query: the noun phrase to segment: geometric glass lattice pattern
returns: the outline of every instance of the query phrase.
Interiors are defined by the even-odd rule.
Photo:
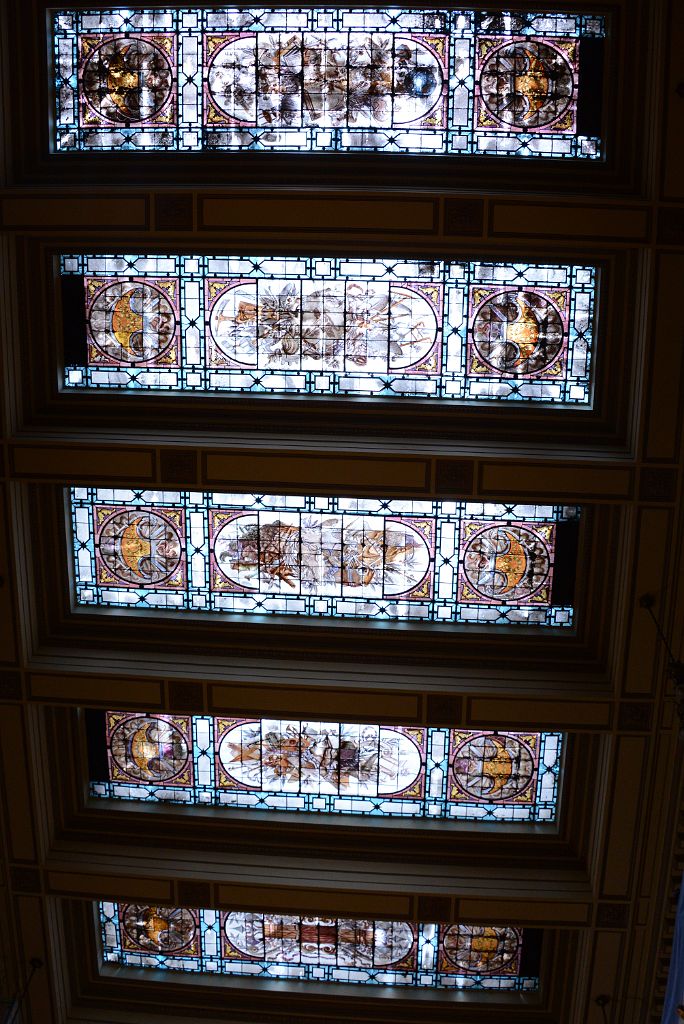
[[[572,604],[579,511],[575,506],[508,505],[502,503],[269,495],[76,487],[70,490],[76,603],[142,610],[166,610],[382,620],[399,619],[428,622],[569,627],[573,622]]]
[[[94,797],[232,808],[354,814],[484,822],[555,822],[562,752],[561,733],[510,732],[276,719],[257,719],[113,712],[88,712],[88,729],[97,752],[91,763],[91,793]]]
[[[597,158],[601,156],[600,99],[590,82],[600,81],[604,17],[585,14],[501,12],[466,10],[295,8],[183,8],[179,9],[117,8],[55,12],[53,24],[55,115],[54,145],[58,151],[107,150],[235,151],[252,149],[298,152],[375,151],[397,153]]]
[[[403,397],[454,400],[516,400],[583,406],[591,404],[597,269],[590,266],[509,262],[281,257],[74,254],[62,256],[61,267],[66,346],[65,387],[356,396]]]
[[[128,903],[99,902],[103,963],[220,975],[238,975],[255,979],[305,980],[450,989],[487,989],[532,992],[538,988],[538,948],[527,951],[527,930],[503,926],[415,924],[407,922],[165,907]]]

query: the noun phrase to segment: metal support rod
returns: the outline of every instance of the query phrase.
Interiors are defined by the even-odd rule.
[[[658,635],[663,643],[669,656],[670,664],[677,664],[677,660],[674,655],[669,642],[663,631],[661,626],[653,611],[653,606],[655,602],[655,598],[649,594],[644,594],[639,600],[639,605],[648,612],[656,628]]]

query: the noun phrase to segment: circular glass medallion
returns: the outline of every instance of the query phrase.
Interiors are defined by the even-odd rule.
[[[168,954],[176,954],[187,951],[193,945],[197,930],[197,923],[191,911],[184,908],[173,908],[133,904],[127,904],[121,908],[121,919],[128,946],[148,951],[153,951]]]
[[[468,582],[480,598],[487,601],[500,601],[519,604],[533,596],[547,580],[550,569],[550,556],[541,538],[531,530],[519,524],[512,523],[489,526],[478,532],[468,541],[463,554],[463,572]]]
[[[460,743],[455,752],[453,760],[453,773],[456,784],[463,793],[474,800],[499,802],[510,801],[521,797],[528,791],[535,774],[535,762],[533,753],[527,745],[517,737],[505,734],[493,735],[480,734],[469,738]]]
[[[150,42],[141,38],[116,37],[105,41],[88,56],[83,66],[82,77],[83,94],[89,106],[104,120],[118,124],[149,123],[162,111],[170,96],[173,85],[173,70],[165,54]]]
[[[444,955],[454,967],[467,974],[481,974],[514,973],[520,942],[520,935],[514,928],[459,925],[453,925],[445,931],[443,942]]]
[[[119,281],[104,288],[93,301],[89,314],[89,324],[92,341],[99,353],[107,359],[123,364],[150,363],[158,360],[172,345],[175,337],[177,324],[175,312],[169,298],[152,284],[135,281]]]
[[[129,508],[117,511],[104,521],[98,539],[100,557],[109,571],[124,584],[144,587],[162,584],[178,567],[182,556],[183,542],[179,533],[169,520],[154,512],[140,508]]]
[[[502,124],[526,131],[533,131],[550,125],[557,120],[569,109],[574,93],[574,79],[572,67],[564,53],[549,44],[532,40],[510,42],[496,48],[489,54],[482,67],[479,86],[483,104],[491,115]]]
[[[140,716],[124,720],[113,731],[110,742],[111,754],[119,769],[129,777],[143,783],[156,783],[169,781],[177,776],[187,764],[189,753],[188,745],[180,729],[164,719],[147,716]]]
[[[485,301],[476,312],[473,324],[473,346],[481,360],[493,370],[503,375],[532,375],[542,372],[555,361],[563,347],[564,335],[563,321],[556,307],[543,296],[533,291],[508,291],[500,293]]]

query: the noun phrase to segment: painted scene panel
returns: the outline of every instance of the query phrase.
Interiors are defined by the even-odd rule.
[[[217,786],[231,790],[308,793],[338,796],[423,796],[424,786],[425,730],[339,723],[268,720],[240,721],[217,719]]]
[[[341,967],[391,967],[416,970],[416,935],[413,927],[405,922],[378,921],[232,912],[221,914],[224,959],[228,961],[249,960]]]
[[[212,509],[209,518],[212,572],[211,585],[214,591],[242,593],[307,593],[318,596],[431,598],[433,594],[433,540],[435,524],[431,518],[398,517],[349,514],[310,514]]]

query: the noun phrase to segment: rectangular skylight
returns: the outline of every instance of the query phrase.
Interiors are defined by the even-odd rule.
[[[53,14],[53,85],[56,102],[53,143],[58,151],[265,151],[338,153],[352,151],[429,155],[442,154],[595,159],[602,156],[600,83],[603,58],[604,17],[590,14],[403,8],[126,8],[59,10]]]
[[[562,734],[320,721],[308,719],[223,717],[86,711],[90,754],[90,795],[101,798],[260,811],[291,811],[324,814],[354,814],[494,824],[502,822],[553,823],[556,819],[563,744]]]
[[[593,266],[482,260],[466,261],[384,258],[110,254],[72,254],[61,257],[62,302],[65,330],[65,387],[204,392],[388,398],[535,403],[587,407],[592,397],[598,269]]]
[[[417,924],[395,921],[225,911],[104,902],[98,904],[104,963],[212,975],[235,975],[256,980],[297,980],[459,990],[532,991],[538,990],[539,933],[503,926]]]
[[[296,496],[77,487],[70,490],[75,598],[78,605],[125,607],[136,613],[154,611],[237,613],[252,616],[290,616],[333,619],[406,620],[425,623],[528,626],[569,628],[573,623],[573,594],[579,513],[575,506],[367,498]]]

